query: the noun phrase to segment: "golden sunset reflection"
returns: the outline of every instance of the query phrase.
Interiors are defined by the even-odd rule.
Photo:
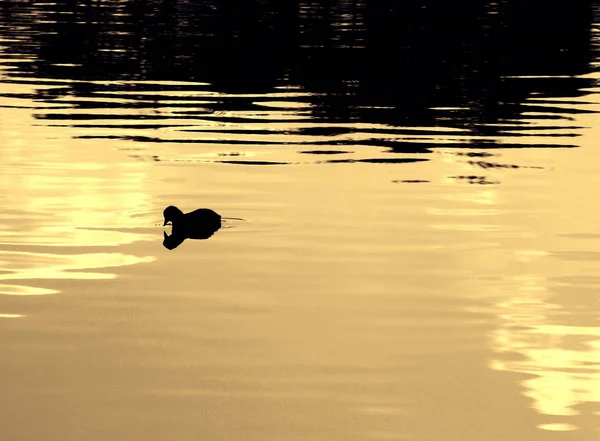
[[[155,225],[159,219],[135,216],[148,212],[149,198],[144,186],[147,182],[145,164],[134,162],[123,162],[123,157],[114,150],[106,151],[102,162],[98,159],[98,151],[91,150],[84,143],[72,139],[59,127],[53,129],[54,135],[47,139],[48,128],[36,127],[27,111],[17,110],[10,113],[14,119],[12,124],[17,127],[30,121],[29,141],[25,143],[20,132],[5,130],[5,125],[0,125],[0,134],[7,148],[0,150],[1,172],[0,184],[5,212],[0,222],[0,240],[4,248],[0,254],[5,263],[0,279],[0,294],[21,296],[55,294],[58,290],[26,285],[26,280],[75,279],[107,279],[117,277],[107,269],[151,261],[155,257],[130,255],[119,252],[91,252],[84,247],[114,248],[132,243],[156,238]],[[31,246],[38,249],[32,252]]]
[[[561,305],[549,302],[548,282],[545,278],[534,275],[524,275],[519,277],[513,277],[511,283],[513,294],[509,299],[497,304],[503,325],[492,333],[492,340],[496,351],[501,354],[506,354],[507,358],[501,356],[491,361],[490,366],[496,370],[517,372],[533,376],[521,383],[526,390],[525,395],[532,399],[534,408],[541,414],[559,416],[579,415],[579,412],[573,407],[580,403],[600,402],[600,354],[597,349],[600,342],[600,327],[563,325],[554,322],[567,312],[562,310]],[[576,426],[547,424],[539,427],[549,430],[567,430],[563,428]],[[543,252],[527,252],[518,254],[530,256],[544,256]],[[529,258],[523,262],[530,262]]]
[[[488,185],[478,188],[465,184],[457,186],[457,179],[448,178],[443,181],[447,191],[438,195],[435,203],[426,208],[432,229],[454,231],[457,235],[457,250],[461,243],[469,242],[477,252],[464,263],[472,272],[480,296],[492,299],[490,308],[500,324],[489,334],[491,347],[498,354],[490,359],[488,365],[492,370],[522,374],[528,377],[519,382],[524,396],[531,400],[531,407],[539,414],[558,420],[536,426],[541,430],[558,432],[580,430],[579,424],[561,419],[578,417],[585,412],[579,405],[600,402],[600,327],[591,324],[577,325],[577,315],[582,313],[566,299],[556,301],[556,290],[564,286],[570,288],[570,278],[553,280],[553,276],[581,273],[580,279],[573,278],[573,284],[581,285],[585,274],[591,277],[600,269],[595,254],[579,252],[594,244],[557,237],[559,231],[596,231],[598,218],[595,214],[584,217],[577,215],[590,209],[570,199],[568,195],[583,194],[587,186],[586,182],[570,181],[532,169],[525,182],[528,188],[546,188],[546,194],[533,201],[525,191],[520,198],[509,185]],[[465,164],[465,158],[445,148],[438,167],[465,168],[458,175],[486,176],[487,180],[506,179],[506,174],[493,169],[477,171]],[[585,164],[586,155],[581,151],[581,165],[572,154],[568,165],[556,162],[558,168],[571,167],[577,170]],[[590,126],[589,115],[584,113],[573,118],[570,124],[577,126]],[[592,146],[600,139],[594,127],[582,140]],[[596,279],[591,278],[588,282],[596,286]],[[577,290],[569,291],[575,298]],[[520,216],[513,215],[519,209]],[[502,154],[509,157],[512,152]]]

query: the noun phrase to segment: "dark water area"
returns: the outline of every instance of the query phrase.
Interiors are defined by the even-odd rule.
[[[600,3],[596,1],[549,2],[543,1],[230,0],[0,1],[0,441],[384,440],[449,441],[597,441],[600,428],[600,254],[598,168],[600,157]]]
[[[580,77],[597,69],[592,63],[598,48],[592,36],[593,2],[577,2],[564,8],[545,7],[545,2],[469,2],[459,7],[434,2],[336,1],[232,1],[69,2],[2,2],[2,20],[8,81],[22,82],[35,77],[52,86],[55,80],[75,79],[68,85],[41,90],[29,98],[37,102],[60,101],[73,113],[62,110],[41,112],[36,116],[45,123],[101,128],[128,109],[155,109],[155,115],[127,115],[131,126],[143,130],[127,139],[149,142],[247,143],[246,134],[254,144],[321,146],[320,152],[336,153],[336,146],[360,145],[378,147],[392,153],[425,154],[435,145],[439,127],[455,129],[452,147],[484,149],[519,147],[574,147],[579,128],[565,120],[563,107],[553,107],[551,99],[579,98],[597,80]],[[191,120],[204,118],[222,124],[249,124],[244,128],[229,129],[243,139],[232,140],[225,128],[218,136],[195,139],[146,135],[147,128],[192,126]],[[523,105],[531,95],[548,100],[537,105]],[[281,128],[264,130],[260,123],[286,122]],[[128,94],[126,102],[110,102],[108,98]],[[534,127],[522,121],[524,112],[536,123]],[[309,118],[313,125],[308,127],[293,127]],[[167,95],[180,93],[190,97],[178,96],[176,102]],[[573,108],[567,112],[580,113],[586,110]],[[273,105],[281,111],[275,114],[269,111]]]

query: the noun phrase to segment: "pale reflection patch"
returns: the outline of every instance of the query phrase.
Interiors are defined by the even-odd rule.
[[[571,424],[561,423],[553,423],[551,424],[543,424],[538,426],[538,428],[551,431],[571,431],[576,430],[579,428],[576,426]]]
[[[581,413],[574,407],[580,403],[593,402],[600,403],[600,353],[598,349],[600,342],[600,327],[590,326],[577,326],[553,323],[561,314],[561,306],[547,301],[548,291],[546,287],[547,279],[533,275],[523,275],[512,279],[512,289],[507,289],[507,293],[511,291],[515,294],[505,301],[497,304],[503,325],[494,331],[492,336],[495,348],[500,353],[506,354],[500,359],[491,360],[490,367],[496,370],[516,372],[533,375],[521,383],[526,388],[525,395],[532,399],[532,405],[540,414],[559,416],[572,416]],[[539,427],[548,430],[577,430],[576,425],[562,424],[547,424]],[[538,253],[524,253],[530,257]]]
[[[0,151],[0,185],[3,214],[0,224],[0,236],[2,269],[0,273],[0,295],[21,296],[39,296],[59,293],[52,287],[28,286],[28,281],[66,279],[111,279],[117,277],[113,268],[151,261],[152,257],[128,255],[115,248],[155,237],[153,222],[147,215],[152,211],[147,189],[147,165],[128,161],[116,150],[98,148],[74,139],[60,127],[53,129],[38,127],[29,110],[14,109],[9,113],[3,113],[10,127],[22,128],[14,131],[0,129],[5,148]],[[31,94],[36,94],[39,86],[32,86]],[[26,130],[28,138],[24,143],[23,134]],[[84,247],[101,247],[90,251]]]
[[[57,290],[35,287],[20,285],[14,285],[0,284],[0,295],[28,296],[34,296],[47,295],[59,293],[59,291]]]
[[[96,253],[65,255],[24,252],[10,252],[2,251],[0,255],[5,260],[5,273],[0,275],[0,280],[65,279],[113,279],[116,275],[103,272],[92,272],[91,269],[100,269],[123,266],[153,261],[155,257],[139,257],[117,253]],[[12,288],[7,290],[6,294],[19,295],[37,295],[44,294],[44,292],[33,293]],[[2,287],[0,284],[0,294],[4,294]]]
[[[0,319],[5,318],[21,318],[26,316],[19,314],[18,314],[0,314]]]

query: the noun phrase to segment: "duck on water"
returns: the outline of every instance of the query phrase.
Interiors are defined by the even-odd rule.
[[[221,226],[221,216],[213,210],[206,208],[201,208],[185,214],[178,208],[174,206],[169,206],[163,211],[165,227],[170,222],[172,225],[172,232],[169,236],[165,231],[163,244],[167,249],[171,250],[177,247],[186,239],[207,239],[213,235]]]

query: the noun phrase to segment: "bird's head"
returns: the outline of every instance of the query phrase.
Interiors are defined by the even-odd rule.
[[[183,213],[181,210],[174,206],[170,206],[165,209],[163,213],[164,217],[164,224],[162,225],[167,225],[168,221],[172,223],[183,217]]]

